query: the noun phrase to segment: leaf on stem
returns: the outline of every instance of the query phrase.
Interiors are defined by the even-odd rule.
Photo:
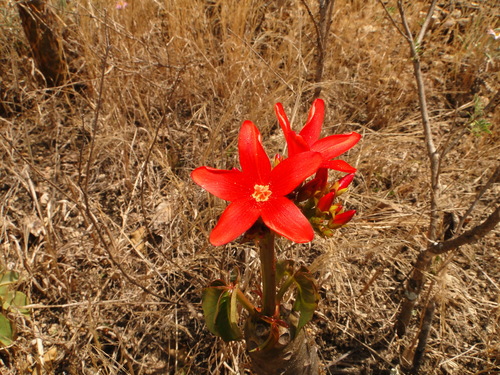
[[[311,320],[314,312],[317,307],[320,296],[319,296],[315,282],[311,274],[306,267],[302,266],[294,275],[295,283],[297,287],[297,296],[292,310],[300,312],[300,316],[297,331],[298,331],[307,323]]]
[[[207,326],[210,332],[220,337],[226,342],[230,341],[239,340],[243,337],[242,333],[237,324],[238,320],[237,304],[237,285],[227,285],[223,280],[215,280],[208,287],[204,289],[202,297],[202,306]]]

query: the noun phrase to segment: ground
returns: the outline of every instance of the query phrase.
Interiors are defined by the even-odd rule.
[[[15,342],[0,349],[0,374],[252,374],[243,342],[225,343],[207,331],[201,309],[201,292],[214,279],[225,278],[236,265],[242,273],[243,290],[257,289],[259,265],[254,246],[236,241],[220,248],[211,246],[207,237],[227,203],[208,194],[190,180],[190,171],[201,165],[223,168],[238,167],[237,136],[241,123],[249,118],[259,126],[269,156],[286,149],[273,109],[275,102],[282,102],[296,130],[302,127],[317,87],[327,106],[323,135],[356,131],[364,135],[358,145],[341,157],[358,169],[351,189],[342,198],[346,207],[358,210],[354,220],[329,239],[315,238],[311,244],[296,245],[280,238],[277,255],[309,266],[318,282],[321,299],[317,312],[306,328],[308,337],[317,343],[325,374],[402,374],[413,358],[422,312],[431,300],[437,302],[421,370],[421,374],[500,374],[500,232],[497,228],[475,242],[435,258],[405,338],[394,335],[393,327],[416,256],[426,247],[430,210],[430,171],[409,47],[379,2],[337,0],[334,5],[331,26],[322,52],[318,49],[319,1],[305,0],[223,2],[206,0],[130,1],[118,9],[113,1],[50,1],[51,28],[61,40],[68,71],[66,82],[49,89],[23,31],[15,1],[4,0],[0,12],[0,247],[0,271],[18,271],[20,280],[10,287],[29,296],[30,315],[4,308],[2,312],[16,328]],[[438,4],[420,52],[433,136],[440,152],[445,152],[441,166],[439,212],[463,216],[499,165],[499,112],[494,103],[499,86],[500,39],[487,32],[498,30],[498,7],[489,1],[445,2]],[[500,187],[496,181],[478,200],[464,228],[469,229],[484,221],[497,205]],[[416,35],[430,4],[418,0],[405,7],[410,27]],[[400,22],[396,3],[387,2],[388,13]],[[323,77],[317,82],[315,73],[320,60],[324,65]]]

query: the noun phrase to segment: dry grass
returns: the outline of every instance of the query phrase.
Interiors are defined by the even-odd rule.
[[[200,304],[202,288],[237,265],[245,272],[244,283],[250,289],[258,266],[254,251],[236,243],[217,249],[209,245],[207,237],[225,203],[205,194],[189,180],[189,171],[203,164],[227,169],[237,164],[236,137],[242,120],[251,119],[262,129],[270,153],[284,146],[273,112],[274,102],[283,102],[297,129],[304,120],[315,86],[315,31],[301,1],[130,0],[127,9],[116,11],[113,1],[52,1],[63,27],[65,48],[71,71],[71,85],[47,92],[31,59],[13,1],[3,0],[0,12],[0,134],[0,267],[18,270],[23,276],[18,288],[29,295],[33,303],[32,320],[17,318],[18,338],[13,346],[0,350],[1,374],[24,374],[35,370],[45,355],[46,374],[249,374],[243,343],[224,344],[205,330]],[[351,226],[339,231],[334,240],[315,240],[311,246],[291,246],[283,241],[280,254],[312,264],[321,286],[321,306],[308,329],[319,345],[327,374],[386,374],[404,360],[418,330],[417,316],[407,339],[390,337],[404,282],[418,251],[424,247],[428,215],[428,170],[414,81],[406,43],[387,20],[381,6],[358,0],[337,0],[328,45],[322,95],[327,104],[326,134],[355,131],[365,134],[362,142],[345,157],[360,170],[347,203],[360,212]],[[463,129],[473,108],[474,94],[487,102],[499,88],[499,42],[488,36],[485,30],[499,26],[492,2],[480,1],[473,6],[466,2],[443,6],[426,42],[423,61],[434,132],[439,146],[461,133],[459,141],[446,158],[443,170],[443,208],[462,214],[497,164],[500,146],[498,135],[499,110],[489,115],[492,134],[474,135]],[[431,295],[437,295],[439,301],[424,364],[423,374],[493,374],[500,370],[499,231],[436,262],[417,314]],[[499,188],[496,184],[479,203],[470,225],[482,221],[498,199]],[[415,1],[408,12],[412,25],[418,25],[426,4]],[[316,1],[308,1],[315,12]]]

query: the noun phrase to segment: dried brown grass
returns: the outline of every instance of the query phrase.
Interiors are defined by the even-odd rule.
[[[19,286],[33,301],[33,319],[17,319],[19,334],[15,345],[0,351],[1,374],[47,373],[62,374],[249,374],[242,343],[224,344],[206,332],[200,306],[201,290],[211,279],[223,277],[235,265],[245,272],[244,286],[254,288],[257,262],[254,251],[236,243],[219,249],[208,245],[208,235],[225,204],[191,184],[188,172],[200,165],[229,168],[237,164],[236,139],[241,121],[251,118],[262,130],[269,150],[284,147],[273,113],[273,103],[281,101],[291,114],[296,128],[300,126],[317,83],[312,82],[316,60],[314,28],[300,1],[263,2],[259,1],[133,1],[120,12],[108,1],[53,2],[53,7],[65,27],[64,39],[72,82],[53,91],[44,90],[24,39],[13,2],[4,2],[0,40],[1,72],[0,265],[20,271],[23,281]],[[328,374],[385,374],[406,355],[419,326],[416,316],[409,337],[398,341],[389,335],[401,297],[402,285],[419,250],[424,246],[428,215],[428,169],[409,54],[403,41],[377,5],[355,0],[336,2],[321,94],[328,104],[325,134],[356,130],[365,134],[362,142],[345,157],[360,170],[347,204],[360,212],[355,221],[330,241],[318,239],[310,246],[290,246],[283,241],[280,254],[314,264],[323,299],[309,330],[317,340]],[[430,282],[433,287],[418,306],[420,310],[431,294],[439,300],[423,373],[436,374],[492,374],[499,370],[499,231],[436,262]],[[499,26],[491,3],[481,1],[477,6],[458,4],[445,6],[426,43],[423,61],[434,131],[441,146],[465,127],[475,93],[486,101],[498,90],[498,44],[486,35],[486,28]],[[443,171],[444,209],[462,213],[498,162],[498,110],[490,116],[492,134],[477,137],[466,131],[447,157]],[[498,197],[497,185],[481,201],[471,224],[481,221]],[[416,1],[407,13],[416,26],[426,5]],[[45,370],[39,371],[44,355],[47,362]],[[98,121],[93,120],[100,104]]]

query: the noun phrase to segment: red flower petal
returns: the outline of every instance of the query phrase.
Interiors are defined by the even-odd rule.
[[[243,173],[248,176],[252,176],[252,179],[257,183],[267,184],[269,180],[269,176],[271,171],[271,166],[270,161],[263,147],[260,133],[256,126],[250,121],[245,121],[242,125],[240,130],[238,147],[239,151],[239,158]]]
[[[237,170],[223,170],[207,167],[200,167],[191,172],[191,177],[193,181],[215,196],[228,201],[232,201],[251,195],[253,190],[253,184],[247,181],[243,173]]]
[[[321,152],[324,159],[329,160],[334,158],[342,154],[352,148],[360,139],[361,135],[355,132],[347,134],[332,135],[321,139],[316,142],[311,148],[312,151]]]
[[[314,232],[308,220],[294,203],[285,197],[277,197],[277,198],[269,200],[266,205],[263,205],[261,213],[262,219],[267,226],[278,234],[287,238],[297,243],[303,243],[310,242],[314,236]]]
[[[321,154],[313,152],[305,152],[289,157],[275,167],[271,173],[270,182],[270,189],[275,196],[283,196],[289,193],[307,178],[317,171],[322,162]]]
[[[299,133],[310,146],[314,144],[319,138],[324,118],[324,101],[321,99],[316,99],[313,103],[309,112],[307,121],[304,127]]]
[[[349,164],[343,160],[330,160],[328,161],[324,161],[321,165],[322,168],[326,168],[335,170],[346,173],[353,173],[357,171],[357,169],[353,167]]]
[[[231,203],[222,214],[217,224],[210,234],[210,242],[215,246],[221,246],[235,239],[249,229],[256,221],[260,215],[260,211],[257,205],[253,203],[251,199],[239,200]]]
[[[287,117],[282,104],[280,103],[276,103],[275,106],[275,112],[277,116],[280,126],[285,134],[285,135],[291,131],[290,123]]]
[[[303,152],[307,152],[311,150],[311,149],[310,145],[306,142],[302,136],[295,133],[295,132],[291,131],[286,138],[287,139],[288,151],[288,155],[290,156],[298,154]]]

